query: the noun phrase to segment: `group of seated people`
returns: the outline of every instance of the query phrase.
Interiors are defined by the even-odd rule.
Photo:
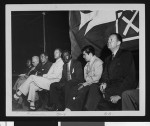
[[[38,92],[45,90],[49,93],[48,97],[48,101],[45,109],[51,111],[92,111],[115,110],[139,110],[139,91],[136,87],[135,70],[134,61],[132,55],[129,51],[120,49],[120,46],[122,42],[122,37],[116,33],[112,33],[108,39],[107,45],[108,49],[112,52],[112,55],[107,57],[104,62],[99,58],[95,54],[95,50],[93,46],[89,45],[85,46],[82,50],[82,55],[86,62],[83,70],[80,62],[72,58],[70,51],[66,50],[62,52],[60,49],[55,49],[54,53],[55,63],[48,62],[48,56],[45,52],[40,55],[41,64],[39,64],[39,60],[38,56],[33,56],[32,61],[33,67],[30,66],[26,74],[19,77],[15,84],[13,89],[16,91],[13,96],[16,101],[20,104],[22,104],[22,96],[26,96],[29,103],[29,110],[33,111],[37,110],[35,103],[38,99]]]

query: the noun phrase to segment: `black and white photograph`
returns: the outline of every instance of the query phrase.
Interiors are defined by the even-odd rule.
[[[6,67],[6,116],[61,116],[65,117],[76,116],[145,116],[145,4],[27,4],[6,4],[5,7],[6,12],[5,13]]]

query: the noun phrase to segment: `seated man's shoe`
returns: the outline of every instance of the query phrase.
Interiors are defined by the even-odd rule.
[[[64,112],[65,110],[65,112],[70,111],[72,111],[68,108],[65,108]]]
[[[29,111],[36,111],[38,109],[34,106],[30,106],[29,109]]]

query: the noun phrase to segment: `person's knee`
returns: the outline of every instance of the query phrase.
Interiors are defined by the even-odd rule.
[[[92,89],[98,89],[100,87],[96,84],[93,84],[89,87]]]
[[[29,78],[32,78],[36,75],[30,75]]]
[[[50,88],[54,87],[55,86],[53,82],[50,86]]]
[[[99,86],[95,84],[92,84],[89,89],[89,92],[95,92],[99,91]]]
[[[89,86],[86,86],[84,87],[80,90],[78,91],[79,95],[85,95],[89,90]]]
[[[123,92],[122,95],[123,98],[127,96],[131,96],[132,94],[132,90],[127,90]]]
[[[32,80],[35,80],[37,76],[35,75],[31,75],[28,77]]]
[[[67,83],[66,83],[64,88],[66,89],[64,90],[68,90],[72,87]],[[74,87],[75,90],[77,87]]]
[[[30,87],[34,87],[36,85],[34,83],[30,83]]]
[[[37,87],[34,83],[30,83],[30,89],[31,89],[34,90],[32,89],[36,90],[37,88]]]

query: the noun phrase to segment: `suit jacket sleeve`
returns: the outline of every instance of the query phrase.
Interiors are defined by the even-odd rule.
[[[44,66],[41,67],[37,74],[38,76],[42,76],[43,74],[47,74],[49,70],[52,65],[52,63],[48,61],[45,65],[44,63]]]

